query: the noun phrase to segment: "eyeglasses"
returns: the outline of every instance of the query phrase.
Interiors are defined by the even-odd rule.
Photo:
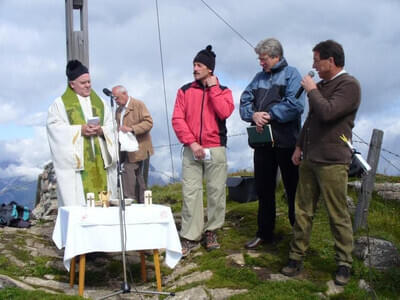
[[[317,59],[319,60],[314,59],[313,62],[314,64],[318,64],[322,61],[329,60],[329,58],[325,58],[327,59]]]
[[[265,56],[259,56],[257,59],[261,62],[266,62],[273,59],[275,57],[272,57],[268,55],[263,55]]]

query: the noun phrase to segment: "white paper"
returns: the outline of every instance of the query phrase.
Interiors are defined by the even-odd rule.
[[[119,131],[119,141],[121,145],[121,151],[134,152],[138,150],[139,149],[137,140],[135,136],[130,132],[126,132]]]
[[[211,152],[209,148],[203,148],[203,149],[205,153],[205,155],[203,159],[201,159],[205,161],[207,160],[211,160]],[[196,158],[194,154],[193,155],[193,156],[195,160],[200,160]]]

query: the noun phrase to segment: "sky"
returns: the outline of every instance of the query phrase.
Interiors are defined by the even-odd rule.
[[[159,0],[158,5],[165,90],[164,94],[156,5],[156,1],[144,0],[127,1],[117,0],[97,0],[88,2],[89,26],[89,67],[94,90],[107,101],[101,90],[119,84],[126,86],[130,95],[145,102],[155,122],[151,132],[155,153],[150,162],[157,173],[179,176],[181,166],[181,146],[177,140],[170,123],[177,90],[186,83],[192,81],[192,61],[197,52],[211,44],[216,54],[216,73],[221,83],[232,90],[236,109],[228,121],[228,171],[243,169],[252,170],[252,150],[247,146],[246,123],[240,119],[238,108],[241,93],[257,72],[261,70],[254,50],[247,42],[254,46],[262,39],[274,37],[281,41],[287,61],[305,75],[312,69],[312,48],[320,41],[334,39],[343,45],[346,57],[345,69],[359,80],[362,88],[362,101],[356,120],[354,145],[366,159],[373,129],[384,130],[382,150],[378,172],[390,175],[400,175],[400,24],[398,20],[400,2],[396,0],[338,0],[334,1],[292,0],[273,1],[257,0],[204,0],[208,5],[246,39],[244,40],[211,11],[201,0]],[[64,92],[67,82],[65,74],[66,54],[65,0],[0,0],[0,178],[19,176],[29,179],[36,178],[50,158],[45,125],[49,105]]]

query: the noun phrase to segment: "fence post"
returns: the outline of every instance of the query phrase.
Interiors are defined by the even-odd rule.
[[[367,161],[371,167],[370,172],[363,178],[359,195],[355,216],[353,227],[353,231],[356,232],[360,228],[365,228],[367,223],[369,205],[371,197],[374,187],[376,171],[378,165],[381,148],[383,137],[383,131],[374,128],[372,135],[368,155]]]

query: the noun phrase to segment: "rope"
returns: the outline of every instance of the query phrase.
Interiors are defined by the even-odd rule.
[[[222,21],[235,33],[244,41],[253,49],[254,49],[254,46],[242,35],[235,29],[221,16],[208,4],[203,0],[199,0],[211,11]]]
[[[162,75],[163,89],[164,94],[165,110],[167,126],[169,144],[170,146],[170,156],[172,172],[172,178],[174,182],[174,173],[175,175],[174,169],[173,158],[170,131],[168,113],[167,99],[166,90],[165,78],[164,65],[163,59],[162,44],[161,37],[160,22],[159,17],[158,0],[155,0],[157,19],[158,36],[159,42],[160,59]]]

